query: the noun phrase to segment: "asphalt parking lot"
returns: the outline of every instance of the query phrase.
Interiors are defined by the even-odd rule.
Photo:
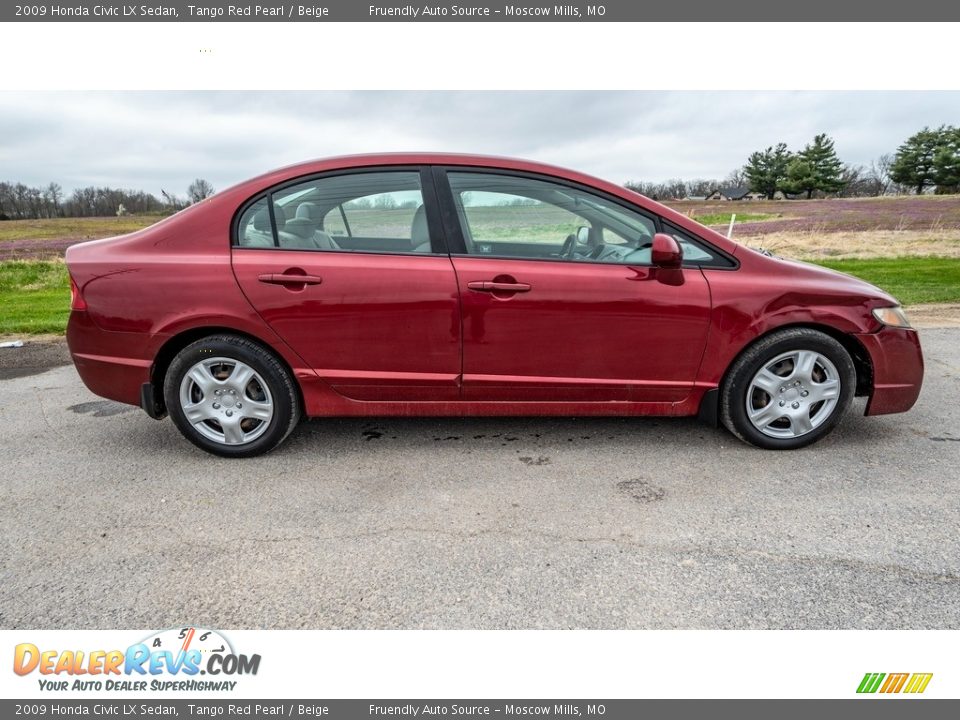
[[[804,451],[774,453],[751,449],[725,433],[685,419],[432,419],[322,420],[303,425],[278,452],[254,460],[228,461],[208,456],[181,439],[169,421],[155,422],[138,410],[91,396],[70,366],[5,374],[0,382],[2,471],[0,628],[163,628],[186,622],[219,628],[960,628],[960,329],[929,329],[921,333],[928,367],[919,405],[907,415],[863,418],[861,400],[831,437]]]

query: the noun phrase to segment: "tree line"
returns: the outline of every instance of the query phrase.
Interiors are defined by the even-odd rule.
[[[936,129],[925,128],[904,141],[893,154],[881,155],[866,166],[843,163],[838,155],[833,140],[826,134],[819,134],[801,150],[794,152],[783,142],[752,153],[744,166],[733,171],[723,180],[698,179],[690,181],[674,179],[659,183],[641,182],[627,182],[627,187],[655,199],[678,199],[704,197],[723,187],[744,187],[769,199],[780,197],[858,197],[933,192],[937,194],[952,194],[960,192],[960,127],[942,126]]]
[[[31,187],[22,183],[0,182],[0,220],[55,218],[62,217],[98,217],[125,214],[170,214],[212,195],[214,190],[211,184],[205,180],[198,178],[188,186],[186,198],[161,190],[161,199],[148,192],[93,186],[78,188],[67,196],[60,185],[53,182],[43,187]]]
[[[782,142],[750,154],[745,165],[729,173],[725,179],[670,180],[663,182],[626,182],[627,187],[654,199],[678,199],[704,197],[723,187],[744,187],[769,199],[780,197],[854,197],[933,192],[937,194],[960,193],[960,127],[944,126],[934,129],[924,128],[903,142],[893,155],[882,155],[866,166],[846,164],[840,160],[832,138],[824,133],[816,135],[803,149],[793,152]],[[215,189],[204,179],[199,178],[189,184],[185,198],[161,189],[161,198],[147,192],[92,186],[75,189],[68,197],[59,184],[52,182],[44,187],[31,187],[22,183],[0,182],[0,220],[104,216],[126,214],[169,214],[212,195]]]

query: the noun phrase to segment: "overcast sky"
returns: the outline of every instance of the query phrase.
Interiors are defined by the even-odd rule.
[[[92,184],[160,192],[160,188],[183,195],[190,180],[203,176],[219,189],[272,168],[307,159],[354,152],[428,150],[484,153],[522,157],[572,167],[613,181],[720,178],[743,163],[750,152],[781,141],[798,150],[818,132],[831,134],[843,161],[861,165],[884,153],[892,153],[900,142],[925,125],[960,124],[960,92],[397,92],[383,92],[138,92],[94,93],[66,92],[0,93],[0,179],[42,186],[53,180],[68,190]]]

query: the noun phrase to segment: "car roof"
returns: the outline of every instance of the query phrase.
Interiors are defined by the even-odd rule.
[[[609,183],[599,178],[558,166],[540,162],[502,156],[473,154],[430,152],[389,152],[385,153],[353,154],[315,159],[284,166],[255,177],[241,185],[265,183],[269,185],[298,177],[332,170],[395,165],[453,165],[533,172],[574,180],[588,184],[601,186]]]

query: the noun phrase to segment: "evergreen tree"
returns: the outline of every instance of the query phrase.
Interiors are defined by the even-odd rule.
[[[842,178],[843,172],[843,164],[837,155],[834,145],[834,141],[825,134],[819,134],[814,137],[813,143],[809,144],[799,153],[799,157],[809,164],[812,181],[812,187],[805,188],[808,198],[812,196],[813,190],[819,190],[825,193],[834,193],[839,191],[845,186]]]
[[[811,163],[798,155],[787,165],[786,177],[781,184],[780,188],[784,193],[791,194],[806,193],[808,198],[812,196],[812,191],[818,188],[818,182]]]
[[[938,194],[960,193],[960,127],[942,127],[940,131],[940,141],[938,150],[934,153],[934,167],[936,190]]]
[[[915,187],[917,194],[922,194],[925,187],[937,185],[937,175],[935,161],[936,152],[941,149],[941,136],[944,128],[935,131],[925,127],[902,144],[897,150],[890,168],[890,176],[893,181],[905,185]]]
[[[761,152],[755,152],[750,155],[744,169],[745,174],[751,191],[763,193],[768,199],[773,199],[777,190],[781,189],[783,183],[787,176],[787,168],[793,156],[789,151],[785,143],[780,143]]]

